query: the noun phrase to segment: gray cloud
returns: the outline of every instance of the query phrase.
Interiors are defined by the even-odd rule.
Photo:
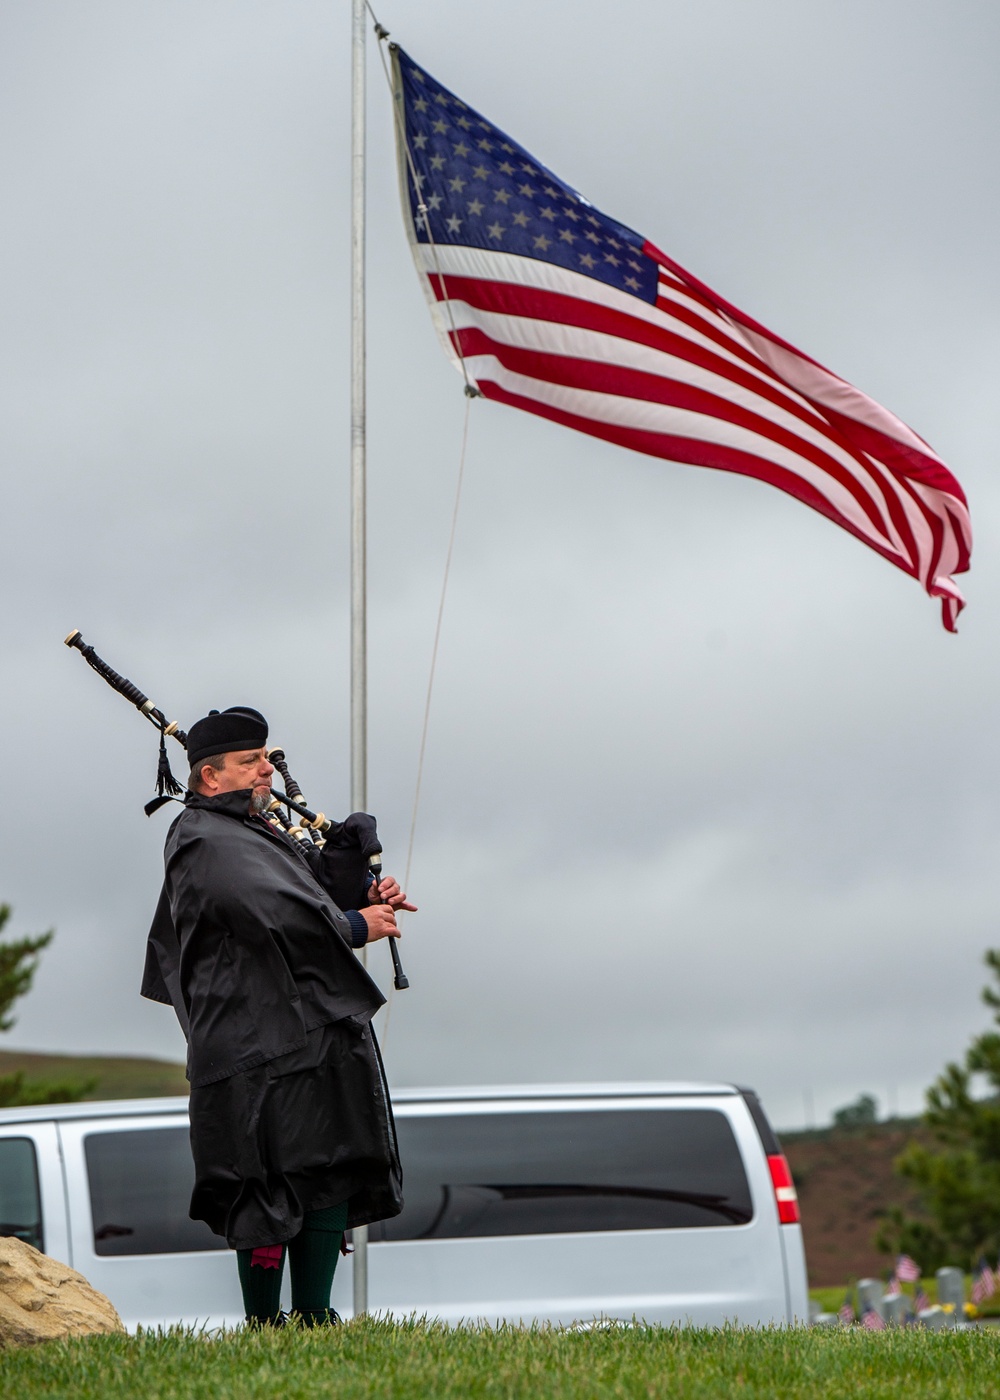
[[[817,516],[760,484],[647,460],[486,403],[473,404],[466,482],[434,700],[412,884],[422,911],[405,928],[412,990],[392,1005],[387,1060],[398,1082],[577,1078],[714,1077],[756,1083],[781,1122],[799,1121],[805,1088],[823,1113],[865,1088],[915,1109],[921,1087],[981,1023],[979,955],[995,938],[997,505],[996,183],[984,175],[996,114],[996,15],[980,4],[757,4],[573,6],[439,4],[381,16],[414,55],[605,208],[644,231],[710,284],[900,413],[948,459],[969,491],[978,545],[960,637],[947,637],[917,585]],[[0,173],[5,191],[0,360],[5,564],[2,717],[9,755],[0,876],[18,926],[60,930],[9,1043],[41,1048],[182,1054],[170,1016],[135,995],[166,821],[141,816],[155,766],[155,736],[58,644],[74,625],[184,723],[214,704],[254,702],[268,713],[308,793],[329,812],[347,806],[348,23],[321,5],[43,3],[0,6]],[[464,413],[459,380],[439,355],[398,219],[388,100],[370,53],[371,801],[398,869],[406,847],[423,701]]]

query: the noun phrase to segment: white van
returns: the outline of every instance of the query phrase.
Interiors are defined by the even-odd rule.
[[[462,1320],[576,1323],[601,1318],[696,1326],[794,1324],[808,1321],[806,1268],[797,1203],[785,1160],[754,1092],[732,1085],[669,1084],[529,1086],[397,1091],[393,1097],[404,1177],[405,1211],[370,1230],[369,1297],[372,1312]],[[193,1177],[185,1099],[175,1098],[0,1110],[0,1234],[16,1235],[77,1269],[111,1299],[129,1328],[171,1323],[234,1325],[244,1317],[234,1258],[223,1241],[186,1215]],[[332,1303],[344,1317],[351,1315],[351,1264],[348,1258],[338,1267]]]

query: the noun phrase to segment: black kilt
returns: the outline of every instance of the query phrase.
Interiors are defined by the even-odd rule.
[[[390,1102],[375,1036],[365,1019],[346,1018],[310,1031],[304,1047],[227,1078],[191,1090],[190,1103],[191,1140],[195,1166],[195,1184],[190,1207],[190,1218],[203,1220],[235,1250],[285,1243],[300,1232],[305,1212],[348,1202],[348,1228],[395,1216],[402,1209],[401,1174]]]

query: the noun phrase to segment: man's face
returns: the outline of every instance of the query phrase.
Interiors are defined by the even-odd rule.
[[[210,796],[227,792],[252,789],[254,798],[263,798],[269,795],[274,768],[267,758],[266,748],[229,753],[225,755],[224,767],[218,769],[211,767],[203,769],[201,779],[202,790]]]

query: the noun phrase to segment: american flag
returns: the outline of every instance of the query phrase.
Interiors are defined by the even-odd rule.
[[[914,1301],[914,1312],[918,1314],[922,1311],[930,1307],[930,1299],[922,1287],[917,1292]]]
[[[446,352],[481,395],[655,457],[747,475],[769,482],[825,515],[922,583],[928,594],[941,599],[945,627],[952,631],[964,600],[952,576],[969,568],[971,534],[966,499],[957,480],[926,443],[889,411],[722,299],[648,240],[600,211],[501,130],[470,107],[396,46],[391,46],[403,214],[415,262]]]
[[[919,1280],[921,1275],[920,1267],[909,1255],[901,1254],[897,1259],[895,1272],[898,1279],[907,1282],[914,1282]]]
[[[851,1325],[855,1320],[855,1312],[852,1297],[849,1290],[838,1313],[841,1322],[845,1325]]]
[[[884,1296],[888,1298],[896,1297],[900,1295],[902,1291],[899,1277],[896,1273],[890,1276],[887,1284]]]
[[[992,1296],[996,1290],[997,1281],[996,1276],[985,1259],[980,1259],[978,1274],[972,1286],[971,1293],[971,1301],[978,1306]]]
[[[866,1329],[875,1331],[884,1330],[886,1325],[882,1317],[873,1308],[869,1307],[864,1312],[861,1321],[861,1325]]]

